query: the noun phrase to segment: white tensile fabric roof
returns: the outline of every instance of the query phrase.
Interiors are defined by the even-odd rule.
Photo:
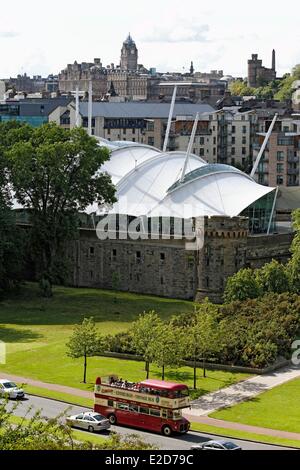
[[[166,197],[157,206],[152,209],[148,215],[150,217],[162,216],[190,218],[191,217],[224,215],[232,217],[240,215],[244,210],[256,201],[274,190],[273,188],[261,186],[256,183],[241,172],[237,174],[236,170],[229,167],[223,172],[220,168],[217,173],[208,173],[184,184],[180,185],[172,191],[169,191]],[[215,167],[224,166],[215,164]]]
[[[184,180],[180,184],[180,179],[186,158],[186,152],[172,152],[164,153],[157,149],[146,145],[123,142],[109,142],[110,147],[113,147],[110,160],[100,169],[110,174],[117,189],[116,197],[118,201],[108,212],[138,216],[144,215],[151,217],[164,216],[186,218],[204,216],[224,215],[232,217],[240,215],[245,209],[275,189],[257,184],[250,176],[231,166],[216,164],[209,164],[193,153],[189,157]],[[96,204],[88,208],[88,212],[103,213],[103,209]]]

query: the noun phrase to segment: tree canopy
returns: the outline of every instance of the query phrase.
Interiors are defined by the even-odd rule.
[[[98,355],[103,352],[104,346],[103,338],[102,338],[97,330],[93,317],[89,318],[84,318],[83,322],[75,327],[73,332],[67,344],[68,355],[74,359],[84,357],[83,383],[86,383],[87,361],[87,357],[92,357]]]
[[[4,137],[4,143],[0,149],[6,160],[8,178],[18,202],[30,212],[32,228],[31,235],[31,244],[38,274],[45,293],[51,295],[51,285],[55,280],[63,281],[66,276],[65,251],[65,243],[76,238],[79,221],[79,212],[96,201],[99,205],[115,202],[115,189],[108,174],[99,172],[100,167],[109,157],[108,151],[100,147],[95,139],[89,136],[83,128],[75,128],[70,131],[53,124],[46,124],[38,128],[33,128],[27,125],[21,126],[11,125]],[[0,127],[0,132],[5,133],[5,128]]]

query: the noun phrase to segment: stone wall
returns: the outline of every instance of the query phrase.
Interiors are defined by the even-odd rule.
[[[94,230],[81,230],[80,239],[72,244],[70,251],[71,263],[73,267],[73,275],[69,282],[75,287],[89,287],[120,290],[173,298],[194,299],[197,285],[195,253],[190,253],[185,250],[185,242],[172,240],[141,240],[137,241],[127,240],[109,240],[101,241],[97,238]]]
[[[246,266],[253,268],[259,268],[275,259],[283,263],[286,263],[290,257],[290,248],[293,238],[293,233],[288,234],[283,234],[264,236],[257,236],[249,237],[247,241],[246,262]]]
[[[161,236],[154,240],[133,240],[129,239],[99,240],[94,229],[82,228],[78,240],[69,245],[69,257],[71,272],[69,285],[76,287],[86,287],[110,289],[165,297],[200,301],[207,297],[214,302],[222,302],[223,293],[227,279],[243,267],[258,268],[275,259],[281,262],[286,262],[290,255],[289,249],[293,238],[292,234],[261,236],[248,236],[248,219],[241,217],[232,218],[222,217],[207,217],[195,219],[196,238],[192,245],[187,245],[187,240],[163,239]]]

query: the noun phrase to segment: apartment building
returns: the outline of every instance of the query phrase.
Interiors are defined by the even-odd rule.
[[[257,171],[257,179],[260,184],[276,187],[277,186],[299,186],[300,182],[300,120],[299,116],[292,116],[280,117],[277,121]],[[270,126],[273,118],[271,117],[259,120],[259,138],[258,142],[254,147],[254,152],[253,157],[256,159],[261,145]]]
[[[193,146],[193,153],[197,154],[210,163],[221,163],[239,167],[244,170],[247,170],[252,160],[253,145],[255,136],[257,118],[254,111],[240,113],[236,108],[232,108],[209,113],[199,121],[197,130]],[[187,117],[182,117],[178,116],[172,130],[171,137],[171,143],[173,139],[175,149],[186,150],[190,139],[193,122]]]

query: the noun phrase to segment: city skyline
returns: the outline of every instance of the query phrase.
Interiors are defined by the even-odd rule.
[[[279,76],[290,71],[293,66],[300,62],[300,54],[296,40],[289,44],[288,33],[297,28],[297,15],[290,14],[299,8],[295,0],[291,0],[289,11],[270,12],[267,6],[257,0],[253,0],[250,11],[238,11],[235,1],[229,0],[226,5],[226,12],[221,9],[222,3],[217,0],[212,8],[198,6],[197,1],[191,0],[188,11],[184,11],[179,0],[172,1],[166,0],[162,5],[156,0],[151,1],[151,12],[156,11],[160,13],[149,17],[149,4],[145,1],[130,0],[125,4],[118,0],[114,2],[114,11],[104,11],[99,2],[88,0],[88,8],[83,11],[78,2],[68,2],[60,2],[53,0],[51,10],[41,13],[35,0],[27,0],[26,5],[17,0],[13,21],[10,11],[2,12],[0,22],[0,39],[2,59],[0,69],[0,78],[7,78],[18,74],[41,75],[56,74],[69,63],[85,61],[92,61],[94,57],[100,57],[104,65],[119,62],[122,43],[130,31],[139,49],[139,62],[148,68],[153,67],[162,72],[174,71],[187,72],[192,60],[197,71],[208,71],[212,69],[223,69],[225,74],[245,77],[247,73],[247,60],[253,52],[257,53],[267,67],[271,66],[271,52],[274,47],[277,52],[277,68]]]

